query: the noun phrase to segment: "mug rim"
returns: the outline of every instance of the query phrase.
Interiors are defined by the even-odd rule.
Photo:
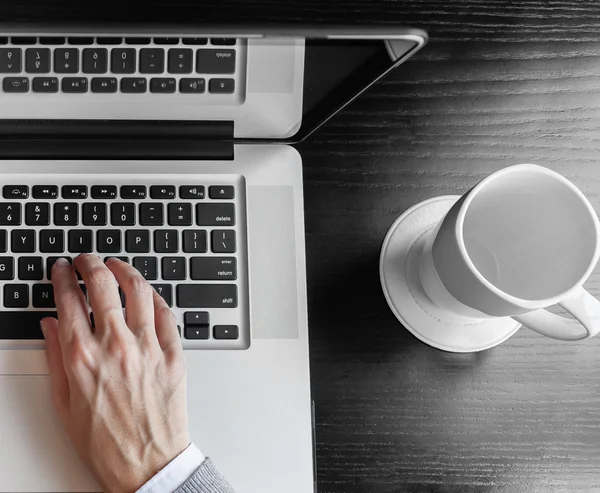
[[[580,287],[591,274],[600,257],[600,243],[599,239],[600,223],[597,215],[590,202],[580,190],[570,180],[558,173],[546,167],[529,163],[524,163],[506,167],[491,174],[480,182],[468,192],[466,197],[458,212],[455,229],[459,250],[466,263],[468,268],[480,282],[496,295],[508,302],[527,308],[533,308],[552,305],[570,297],[571,292]],[[479,191],[495,179],[512,172],[526,170],[542,173],[559,180],[573,191],[581,199],[590,215],[594,224],[596,241],[594,253],[589,265],[583,275],[573,286],[562,293],[553,297],[540,300],[530,300],[517,297],[505,292],[497,287],[483,276],[473,263],[465,245],[463,228],[465,216],[469,206]]]

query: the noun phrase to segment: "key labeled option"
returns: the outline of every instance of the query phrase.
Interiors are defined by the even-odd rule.
[[[237,280],[237,263],[235,258],[231,257],[194,257],[190,259],[191,280]]]

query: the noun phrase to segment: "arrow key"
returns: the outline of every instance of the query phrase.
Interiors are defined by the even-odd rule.
[[[213,333],[215,339],[223,339],[230,340],[239,338],[239,331],[238,326],[232,325],[219,325],[213,327],[214,335]]]
[[[184,335],[186,339],[209,339],[210,331],[209,326],[185,326],[185,330]]]
[[[33,92],[40,93],[57,93],[59,88],[58,83],[58,78],[54,77],[34,77],[33,80]]]

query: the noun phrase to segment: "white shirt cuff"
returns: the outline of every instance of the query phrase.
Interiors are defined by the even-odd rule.
[[[205,457],[199,449],[192,443],[179,455],[140,488],[136,493],[172,493],[180,487],[200,466],[204,462]]]

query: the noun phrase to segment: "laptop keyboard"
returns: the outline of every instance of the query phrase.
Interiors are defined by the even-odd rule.
[[[3,186],[0,202],[0,284],[2,288],[0,315],[0,340],[43,340],[38,321],[45,315],[56,316],[51,276],[51,267],[60,256],[72,261],[79,253],[94,253],[105,260],[114,256],[133,265],[165,300],[175,313],[185,348],[243,349],[249,346],[249,334],[246,293],[245,220],[243,179],[239,178],[199,175],[201,179],[190,183],[175,183],[169,180],[152,184],[141,181],[127,183],[120,179],[113,183],[93,184],[75,180],[61,183],[44,180],[28,184],[17,182]],[[80,281],[81,290],[87,295],[85,285]]]
[[[6,93],[41,93],[56,94],[60,93],[83,94],[87,93],[108,94],[120,93],[133,94],[151,93],[156,94],[231,95],[236,93],[237,51],[242,42],[232,38],[166,37],[41,37],[14,36],[0,38],[0,73],[2,77],[2,91]]]

